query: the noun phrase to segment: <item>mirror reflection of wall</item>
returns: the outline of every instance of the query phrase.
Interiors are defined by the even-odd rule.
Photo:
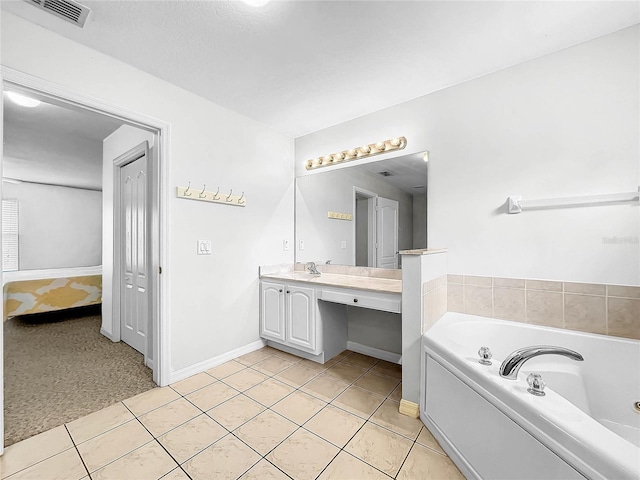
[[[361,164],[356,163],[337,169],[328,168],[296,179],[296,262],[315,262],[384,268],[400,268],[399,250],[426,248],[427,164],[420,153]]]

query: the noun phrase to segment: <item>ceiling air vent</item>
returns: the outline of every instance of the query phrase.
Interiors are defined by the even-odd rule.
[[[71,0],[24,0],[29,3],[70,22],[78,26],[83,27],[90,12],[89,8]]]
[[[379,174],[383,176],[388,177],[394,175],[390,172],[386,171],[381,171],[383,172],[378,172]]]

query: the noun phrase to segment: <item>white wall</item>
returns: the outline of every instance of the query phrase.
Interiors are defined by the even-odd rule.
[[[331,152],[400,135],[408,137],[407,153],[430,150],[428,189],[428,247],[448,247],[450,273],[626,284],[640,284],[640,216],[637,205],[600,206],[524,212],[519,215],[506,215],[506,197],[520,194],[524,199],[636,191],[640,182],[639,149],[640,124],[639,26],[635,26],[426,96],[296,139],[296,170],[304,174],[304,161]],[[630,243],[607,243],[607,237],[629,238]]]
[[[68,88],[167,122],[171,124],[169,183],[172,189],[161,198],[169,205],[169,262],[163,266],[163,280],[170,284],[170,359],[173,372],[194,365],[258,340],[258,265],[293,262],[293,249],[283,253],[282,242],[286,238],[293,244],[293,140],[262,125],[134,68],[7,13],[2,12],[2,65],[40,77]],[[245,192],[248,205],[244,208],[177,199],[174,188],[190,181],[197,187],[206,182],[208,190],[220,186],[221,191]],[[197,239],[212,239],[213,256],[196,256]]]
[[[101,265],[102,217],[102,195],[100,191],[87,190],[25,182],[18,184],[3,183],[2,190],[3,198],[17,198],[19,215],[19,270],[27,270]]]
[[[333,264],[354,265],[355,221],[340,220],[328,218],[328,211],[353,214],[354,186],[362,188],[382,197],[399,201],[399,230],[398,241],[400,250],[412,248],[413,235],[412,222],[412,211],[413,203],[412,196],[368,172],[356,167],[337,170],[324,171],[319,173],[298,178],[296,182],[296,242],[296,261],[301,262],[331,260]],[[304,250],[299,250],[299,240],[304,240],[305,246]],[[346,249],[341,248],[341,241],[346,241]]]

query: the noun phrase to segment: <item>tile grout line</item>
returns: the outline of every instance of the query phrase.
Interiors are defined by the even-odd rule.
[[[395,390],[402,382],[400,381],[393,390],[389,393],[378,407],[365,419],[364,418],[364,422],[356,431],[346,442],[343,447],[338,447],[339,449],[338,453],[334,457],[324,468],[319,474],[316,479],[323,473],[341,452],[352,456],[365,464],[391,478],[394,478],[392,477],[373,465],[362,459],[352,454],[344,449],[362,429],[366,424],[370,422],[373,416]],[[381,362],[378,361],[373,365],[364,373],[350,384],[347,388],[332,400],[332,402],[345,391],[350,387],[355,385],[355,383],[367,373],[371,371],[374,366]],[[343,411],[350,414],[362,419],[363,418],[350,412],[330,402],[326,405],[330,405]],[[334,444],[316,434],[301,426],[301,427],[325,441],[335,446]],[[371,422],[371,423],[393,433],[397,434],[397,433],[391,430]],[[310,420],[321,412],[318,412],[308,420],[305,424]],[[368,392],[368,390],[362,389]],[[407,438],[399,434],[404,438]],[[410,453],[411,447],[409,451]],[[408,452],[407,455],[408,458]]]
[[[409,450],[407,453],[406,457],[405,457],[400,466],[397,473],[393,476],[394,479],[397,478],[397,477],[402,469],[413,449],[415,447],[416,441],[414,441]]]
[[[176,464],[178,468],[180,468],[190,480],[192,480],[191,476],[183,469],[181,465],[162,444],[162,443],[158,441],[157,437],[152,433],[149,430],[132,411],[129,408],[129,411],[133,414],[135,418],[146,431],[151,435],[152,439],[150,442],[148,442],[133,450],[132,451],[138,450],[138,449],[155,441],[169,456]],[[164,476],[169,473],[176,469],[174,467],[167,472],[162,476]],[[131,453],[132,452],[128,452],[128,453],[118,458],[119,459]],[[184,422],[184,423],[180,425],[183,425],[188,422]],[[124,406],[128,409],[126,405]],[[103,467],[100,468],[104,468],[104,465]],[[109,462],[112,463],[114,462]]]
[[[379,359],[367,368],[366,369],[357,365],[347,363],[347,365],[351,365],[358,368],[363,368],[364,372],[350,383],[349,384],[344,390],[333,399],[329,402],[324,402],[325,401],[321,399],[320,399],[301,390],[301,388],[315,379],[323,373],[324,372],[321,372],[317,374],[306,382],[296,387],[293,387],[292,385],[285,383],[287,382],[281,382],[284,383],[290,387],[294,388],[295,389],[277,402],[276,402],[271,406],[275,405],[291,395],[297,391],[299,391],[302,393],[312,396],[317,399],[321,401],[323,401],[325,404],[322,409],[321,409],[304,422],[304,424],[300,425],[290,419],[279,413],[274,410],[271,409],[271,407],[266,407],[266,409],[279,416],[292,423],[297,427],[292,433],[288,435],[281,441],[277,444],[263,456],[261,457],[264,459],[268,462],[271,463],[266,457],[268,455],[278,448],[281,445],[288,439],[297,432],[302,429],[303,430],[309,433],[334,446],[339,449],[337,453],[336,454],[320,473],[319,475],[321,475],[324,470],[331,464],[343,449],[336,446],[330,442],[304,427],[303,425],[313,418],[317,415],[329,405],[331,405],[334,407],[346,412],[359,418],[362,418],[337,406],[332,404],[331,402],[333,401],[345,391],[349,388],[356,385],[354,384],[361,378],[372,370],[374,366],[380,363]],[[361,429],[361,428],[368,423],[370,419],[386,400],[397,387],[397,384],[392,391],[388,394],[377,408],[369,416],[360,427],[354,434],[345,444],[345,445],[349,443],[353,438]],[[256,451],[251,446],[247,444],[241,439],[231,432],[231,433],[243,443],[253,450]],[[264,380],[246,390],[247,391],[262,383],[266,381],[267,379]],[[288,369],[291,368],[297,364],[301,363],[299,362],[296,363],[282,370],[283,371]],[[380,470],[364,461],[362,462],[379,471],[381,471]],[[339,363],[340,363],[346,359],[343,359],[339,361],[334,363],[330,368]],[[380,395],[375,392],[370,392],[369,390],[363,389],[362,390],[378,395],[382,397],[382,395]],[[274,378],[279,372],[277,373],[267,377],[269,378]],[[398,385],[402,382],[400,381],[399,380]],[[251,366],[246,367],[251,369]],[[397,378],[393,377],[390,378],[395,378],[397,381]],[[349,454],[349,451],[345,453]],[[251,370],[258,371],[254,369],[253,369]],[[260,455],[259,451],[257,453]],[[241,392],[241,394],[243,393],[245,392]],[[391,433],[395,433],[397,432],[393,432]],[[276,468],[280,469],[276,466]],[[325,371],[328,370],[327,368]],[[381,375],[385,376],[384,374]],[[255,415],[254,417],[251,418],[255,418]],[[259,363],[261,362],[256,362]],[[344,379],[339,379],[342,380]],[[357,387],[360,388],[362,387]],[[249,421],[245,422],[246,423]],[[383,428],[385,427],[380,427]],[[234,431],[236,430],[235,428]]]
[[[75,441],[69,431],[66,424],[63,424],[64,427],[68,434],[70,439],[71,439],[73,446],[77,453],[85,469],[85,470],[90,479],[91,475],[85,462],[84,459],[80,453],[77,445]]]
[[[210,447],[230,434],[246,445],[253,451],[256,450],[246,443],[243,440],[233,433],[236,430],[253,419],[255,417],[268,410],[277,415],[294,424],[297,428],[292,433],[288,435],[268,452],[264,455],[262,455],[256,451],[257,454],[268,462],[273,465],[266,457],[269,454],[277,448],[295,433],[301,429],[302,429],[319,438],[326,442],[325,439],[308,430],[301,425],[300,425],[281,414],[271,409],[272,406],[280,402],[293,394],[297,391],[299,391],[304,394],[309,395],[325,404],[320,410],[304,423],[308,422],[312,418],[326,408],[327,404],[353,415],[353,413],[347,411],[338,406],[332,404],[331,402],[333,401],[345,391],[352,386],[356,386],[355,383],[366,374],[372,371],[373,367],[380,363],[378,360],[367,368],[352,364],[347,362],[346,365],[350,365],[359,368],[363,369],[363,372],[355,379],[349,383],[347,387],[329,402],[327,402],[313,395],[303,391],[300,389],[323,374],[330,368],[344,361],[346,357],[334,363],[326,369],[319,372],[304,383],[296,387],[280,380],[275,378],[276,375],[300,363],[302,360],[291,364],[290,366],[276,373],[269,375],[252,368],[256,364],[275,356],[273,355],[251,365],[246,365],[233,359],[232,360],[246,367],[241,370],[230,375],[228,375],[223,378],[219,378],[205,371],[205,373],[218,382],[222,383],[226,386],[238,392],[238,394],[231,397],[216,405],[210,409],[206,410],[203,410],[192,402],[187,396],[197,391],[214,384],[215,382],[185,394],[179,392],[169,385],[172,391],[173,391],[179,395],[179,397],[153,409],[141,415],[142,416],[172,403],[181,398],[183,398],[201,412],[195,418],[200,415],[204,414],[218,424],[220,424],[212,417],[207,412],[241,395],[254,401],[266,409],[249,419],[248,419],[232,431],[221,425],[221,426],[227,433],[221,438],[212,443],[191,457],[187,461],[199,454],[205,449]],[[264,405],[245,394],[245,392],[267,381],[269,379],[273,379],[281,382],[293,389],[291,392],[270,406]],[[242,391],[238,391],[235,387],[224,382],[224,379],[241,372],[246,369],[250,369],[255,372],[263,374],[266,378],[258,383]],[[191,478],[177,461],[158,440],[158,438],[153,435],[133,412],[125,405],[124,405],[134,417],[149,433],[152,437],[167,453],[182,471],[190,478]],[[382,402],[371,415],[368,416],[365,420],[362,426],[358,429],[354,435],[365,425],[380,407],[393,392],[398,387],[397,386],[386,396]],[[175,427],[172,428],[169,432],[178,428],[193,419],[193,418]],[[384,374],[378,374],[382,376],[397,379],[396,377],[392,377]],[[327,375],[330,377],[339,380],[344,381],[344,378],[338,378]],[[372,392],[363,388],[364,391],[378,395],[376,392]],[[340,448],[338,454],[344,449]],[[327,466],[336,458],[334,457]],[[249,470],[255,466],[255,464],[249,468]],[[399,380],[398,385],[402,383]],[[361,418],[357,414],[356,417]],[[374,469],[376,467],[370,466]],[[352,436],[349,441],[354,437]],[[282,469],[275,466],[280,470]],[[145,445],[149,443],[148,441]]]

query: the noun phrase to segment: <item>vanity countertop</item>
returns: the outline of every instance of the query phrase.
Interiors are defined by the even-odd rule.
[[[305,272],[284,272],[280,273],[263,274],[259,278],[266,279],[301,282],[313,284],[356,289],[378,292],[395,293],[402,293],[402,280],[395,279],[371,277],[354,275],[334,274],[323,273],[319,276],[310,274]]]

